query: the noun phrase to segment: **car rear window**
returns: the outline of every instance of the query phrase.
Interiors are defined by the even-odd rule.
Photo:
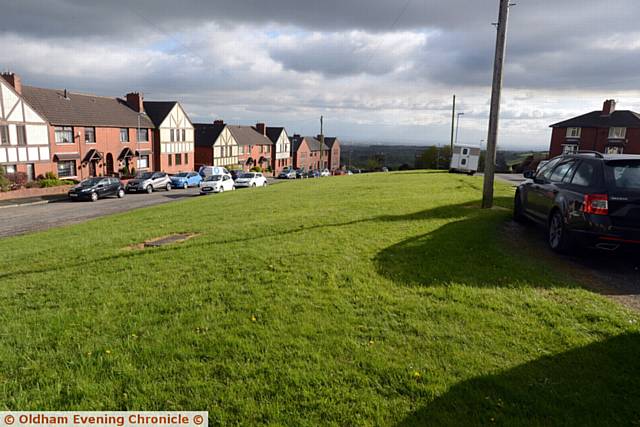
[[[593,185],[594,183],[595,169],[592,163],[583,161],[577,169],[575,173],[571,182],[574,185],[587,187]]]
[[[570,160],[572,161],[565,162],[556,167],[551,175],[550,180],[552,182],[562,182],[564,178],[571,169],[575,162],[576,161]]]
[[[640,161],[634,160],[622,160],[620,161],[606,162],[606,169],[609,180],[613,182],[614,186],[619,189],[640,190]]]

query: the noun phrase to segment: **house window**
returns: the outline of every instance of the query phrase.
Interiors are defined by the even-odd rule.
[[[18,125],[16,126],[17,134],[17,141],[18,145],[26,145],[27,143],[26,128],[24,125]]]
[[[623,147],[617,146],[608,146],[610,147],[606,147],[606,154],[623,154]]]
[[[576,144],[565,144],[567,145],[563,145],[563,154],[573,154],[577,152],[578,152],[578,145]]]
[[[184,153],[184,163],[187,164],[188,164],[188,153]]]
[[[121,128],[120,131],[120,142],[129,142],[129,129],[127,128]]]
[[[15,165],[6,165],[2,168],[4,168],[6,174],[15,174],[17,171],[17,166]]]
[[[170,141],[173,142],[175,141],[175,133],[174,129],[171,129],[170,132]]]
[[[147,155],[143,155],[145,156],[140,156],[137,161],[137,165],[138,169],[147,169],[149,166],[149,156]]]
[[[184,129],[182,129],[182,141],[185,141],[186,139],[186,130]]]
[[[182,164],[182,155],[180,154],[175,154],[175,165],[177,166]]]
[[[624,139],[626,135],[626,128],[622,127],[611,127],[609,130],[609,139]]]
[[[145,128],[140,128],[142,129],[138,129],[137,136],[137,141],[142,142],[148,142],[149,140],[149,130]]]
[[[172,156],[170,153],[168,156],[168,166],[172,166]]]
[[[62,161],[58,162],[57,171],[58,169],[58,176],[61,178],[68,177],[72,177],[76,176],[76,163],[73,159],[69,161]]]
[[[581,134],[581,128],[577,127],[569,127],[571,128],[567,128],[566,137],[569,138],[580,138]]]
[[[9,137],[8,125],[0,125],[0,143],[3,145],[8,145],[10,144]]]
[[[84,139],[85,143],[94,143],[96,142],[95,135],[95,128],[93,127],[87,127],[85,128],[84,129]]]
[[[55,142],[59,144],[73,144],[74,142],[73,131],[73,127],[65,126],[58,126],[54,128],[55,138]]]

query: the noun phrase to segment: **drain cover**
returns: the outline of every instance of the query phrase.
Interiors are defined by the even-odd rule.
[[[177,234],[171,235],[154,240],[145,242],[143,247],[159,247],[176,243],[182,242],[188,239],[194,235],[191,234],[184,233],[182,234]]]

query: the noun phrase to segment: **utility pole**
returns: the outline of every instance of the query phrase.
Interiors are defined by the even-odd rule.
[[[320,159],[319,168],[320,172],[324,169],[323,160],[324,137],[323,128],[323,116],[321,116],[320,119]]]
[[[454,93],[453,98],[452,116],[451,125],[451,138],[450,142],[451,150],[453,153],[454,138],[455,122],[456,102],[456,96]]]
[[[500,101],[503,77],[503,67],[505,55],[508,15],[509,14],[510,0],[500,0],[499,13],[499,19],[497,25],[497,31],[491,101],[489,125],[485,163],[483,193],[482,208],[486,209],[493,207],[494,180],[498,127],[500,107]]]

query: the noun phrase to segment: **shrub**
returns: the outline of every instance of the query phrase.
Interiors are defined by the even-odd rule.
[[[0,191],[9,191],[10,189],[11,183],[7,177],[6,177],[2,174],[0,174]]]
[[[262,172],[262,168],[259,166],[255,166],[250,169],[251,172]]]
[[[28,177],[26,173],[22,172],[15,172],[17,173],[10,174],[6,174],[5,176],[9,181],[15,189],[24,186],[28,181]]]
[[[56,174],[50,171],[49,171],[45,173],[44,178],[44,179],[51,180],[57,180],[58,178]]]

